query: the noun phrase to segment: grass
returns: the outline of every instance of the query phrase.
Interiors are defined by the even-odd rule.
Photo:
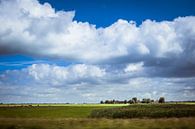
[[[178,114],[183,113],[177,109],[182,109],[182,111],[188,111],[190,108],[194,114],[195,108],[194,110],[195,105],[191,104],[163,104],[159,105],[151,104],[148,105],[144,104],[132,105],[126,106],[128,105],[102,104],[104,105],[96,104],[87,104],[79,105],[71,104],[55,105],[49,104],[51,106],[38,104],[40,105],[38,107],[36,104],[31,106],[25,105],[18,105],[0,106],[0,129],[141,129],[194,129],[195,125],[195,117],[170,118],[165,118],[151,119],[145,118],[139,119],[135,118],[131,119],[120,119],[90,118],[89,116],[91,112],[96,111],[109,110],[107,111],[122,109],[132,110],[136,110],[142,113],[144,112],[141,109],[144,107],[145,110],[152,111],[152,110],[160,112],[166,110],[175,110]]]
[[[77,119],[79,118],[73,119],[29,119],[19,118],[15,119],[11,118],[8,118],[4,119],[0,119],[0,128],[3,129],[141,129],[190,129],[194,129],[195,125],[194,120],[195,122],[195,118],[183,118],[177,119],[179,118],[159,119]]]
[[[0,118],[87,118],[92,110],[96,109],[105,108],[107,107],[105,106],[38,106],[34,107],[0,107]]]
[[[195,105],[179,104],[143,104],[141,105],[132,105],[124,107],[113,108],[105,109],[97,109],[92,111],[90,115],[93,118],[142,118],[146,117],[151,118],[160,118],[167,117],[165,118],[172,117],[195,117]]]

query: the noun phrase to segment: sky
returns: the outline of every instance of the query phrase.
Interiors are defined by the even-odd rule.
[[[155,100],[162,96],[169,101],[180,101],[195,100],[195,8],[195,4],[194,0],[92,0],[61,0],[57,1],[53,0],[0,0],[0,102],[8,103],[95,103],[108,99],[126,100],[136,97],[139,99],[146,98],[150,98]]]

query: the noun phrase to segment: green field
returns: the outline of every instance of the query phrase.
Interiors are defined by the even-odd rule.
[[[109,108],[114,107],[110,105],[108,106],[99,106],[95,105],[93,106],[33,106],[31,107],[27,106],[19,107],[21,106],[11,107],[0,107],[0,118],[37,118],[87,118],[90,114],[92,110],[96,109],[105,108]]]
[[[141,119],[136,118],[126,119],[116,119],[94,118],[90,118],[91,112],[98,110],[106,110],[122,108],[131,108],[136,109],[140,112],[140,106],[147,108],[147,106],[155,109],[155,106],[159,106],[162,107],[168,105],[168,109],[174,105],[179,107],[182,105],[183,107],[183,110],[187,110],[189,108],[195,111],[195,105],[189,104],[185,104],[184,108],[183,104],[163,104],[159,105],[153,104],[146,105],[148,104],[126,105],[122,104],[122,105],[116,104],[118,105],[112,104],[102,104],[104,105],[98,104],[61,104],[63,105],[58,104],[40,105],[35,104],[33,105],[3,105],[0,106],[0,129],[195,129],[195,117],[189,116],[191,117],[174,118],[176,117],[166,118],[160,118],[156,119],[146,118],[145,117]],[[182,112],[177,112],[180,113]]]

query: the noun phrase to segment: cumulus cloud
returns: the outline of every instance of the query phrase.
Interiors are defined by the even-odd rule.
[[[100,78],[104,77],[106,73],[105,71],[106,70],[102,68],[102,69],[96,66],[91,65],[79,64],[74,65],[65,67],[53,65],[45,64],[34,64],[30,66],[21,70],[8,70],[4,72],[4,73],[0,75],[0,80],[5,84],[7,83],[15,85],[22,85],[27,85],[31,83],[35,84],[57,86],[61,86],[70,84],[74,84],[78,83],[94,81],[97,79],[95,78]]]
[[[149,97],[155,99],[161,96],[166,96],[166,99],[171,100],[191,100],[195,97],[193,93],[194,93],[194,85],[195,81],[194,77],[190,78],[159,78],[157,77],[153,78],[142,76],[137,76],[131,74],[136,74],[137,71],[128,71],[128,75],[124,70],[125,69],[120,69],[118,74],[113,74],[110,70],[97,66],[93,65],[77,64],[69,66],[60,66],[44,64],[34,64],[26,68],[19,70],[8,70],[1,74],[0,75],[0,96],[1,102],[98,102],[102,99],[129,99],[128,97],[138,96],[138,98]]]
[[[14,0],[12,1],[2,0],[0,4],[0,25],[1,23],[0,32],[0,42],[1,54],[10,53],[22,53],[36,55],[40,56],[55,57],[72,60],[78,60],[82,62],[100,62],[117,58],[126,58],[126,61],[139,60],[143,60],[146,58],[159,58],[178,57],[188,55],[190,59],[194,59],[195,55],[194,49],[195,25],[195,17],[191,16],[187,17],[181,17],[177,18],[172,21],[165,21],[159,22],[148,20],[144,21],[141,25],[137,26],[134,21],[128,21],[120,19],[111,25],[107,27],[96,28],[95,26],[87,22],[84,23],[73,20],[75,13],[74,11],[56,11],[49,3],[41,4],[36,0]]]
[[[126,72],[137,72],[141,70],[142,70],[143,62],[138,62],[140,63],[134,63],[128,64],[126,68],[123,70]]]

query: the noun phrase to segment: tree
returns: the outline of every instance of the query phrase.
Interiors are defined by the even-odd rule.
[[[133,97],[132,99],[133,103],[137,103],[137,97]]]
[[[106,99],[105,104],[109,104],[109,100],[107,100]]]
[[[151,102],[150,98],[145,98],[140,102],[145,103],[150,103]]]
[[[161,103],[165,103],[165,98],[164,97],[160,97],[158,102]]]
[[[100,104],[103,104],[105,102],[101,101],[100,100]]]
[[[128,102],[129,104],[133,104],[133,102],[131,98]]]

